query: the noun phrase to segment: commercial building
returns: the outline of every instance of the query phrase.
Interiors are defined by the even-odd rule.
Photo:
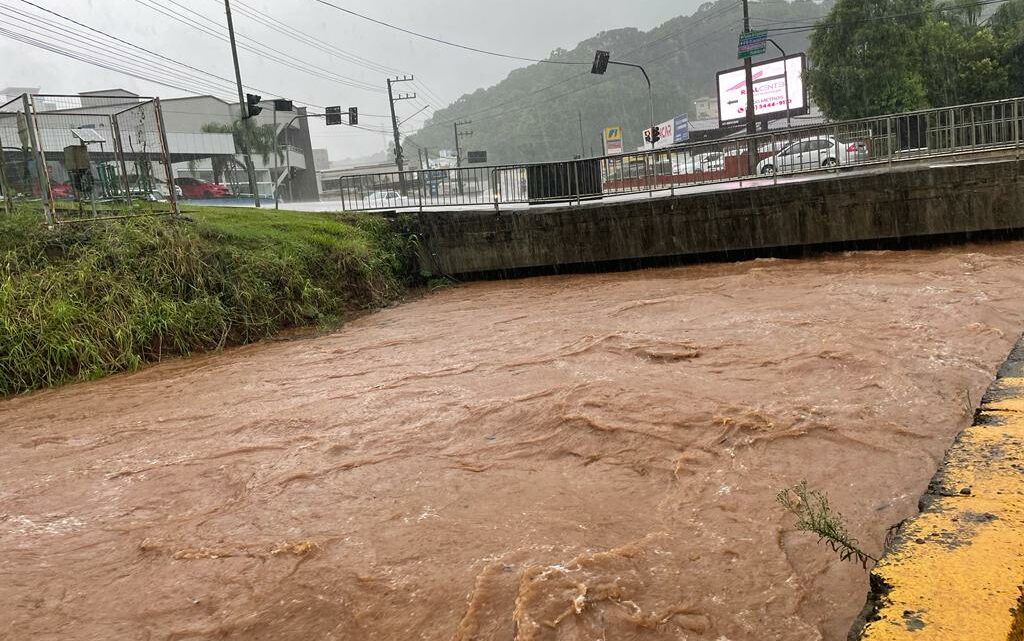
[[[174,179],[188,177],[226,185],[234,195],[249,194],[251,190],[243,160],[231,131],[239,117],[239,105],[208,95],[162,99],[160,103],[169,160]],[[252,124],[266,132],[272,132],[276,118],[276,146],[273,134],[257,136],[263,143],[254,145],[252,158],[254,163],[258,193],[264,197],[272,197],[276,185],[279,197],[286,201],[314,201],[319,199],[316,165],[304,107],[276,114],[269,101],[263,113],[252,119]],[[70,132],[72,128],[95,128],[105,140],[112,141],[118,134],[114,131],[115,115],[146,103],[145,99],[130,91],[115,89],[82,92],[75,96],[38,96],[35,109],[44,115],[40,138],[48,160],[59,182],[65,173],[58,158],[66,145],[75,144]],[[120,138],[151,152],[163,144],[156,137],[156,123],[139,123],[139,130],[121,132]],[[24,147],[18,130],[13,121],[0,123],[0,144],[8,153]],[[9,88],[2,91],[9,100],[17,99],[15,93],[27,88]],[[138,111],[144,117],[147,109]]]

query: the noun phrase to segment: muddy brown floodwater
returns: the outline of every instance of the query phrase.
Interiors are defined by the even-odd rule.
[[[363,318],[328,336],[249,347],[0,403],[0,638],[16,640],[325,640],[563,641],[576,640],[839,641],[864,603],[868,576],[793,528],[773,499],[779,489],[803,480],[827,492],[868,551],[879,551],[888,527],[915,512],[917,499],[1024,326],[1024,242],[897,253],[856,253],[803,261],[775,260],[466,285]]]

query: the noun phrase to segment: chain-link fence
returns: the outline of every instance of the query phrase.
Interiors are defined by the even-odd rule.
[[[7,212],[16,207],[34,208],[51,224],[136,215],[177,213],[178,188],[173,181],[159,99],[114,94],[79,96],[25,94],[0,106],[0,192]]]

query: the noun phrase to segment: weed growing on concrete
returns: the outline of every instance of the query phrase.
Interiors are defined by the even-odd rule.
[[[819,491],[808,489],[807,482],[803,480],[799,485],[779,491],[776,501],[785,509],[797,518],[796,529],[818,535],[819,543],[824,542],[837,553],[842,561],[856,560],[866,569],[869,561],[877,563],[878,559],[859,548],[858,542],[849,532],[840,513],[833,511],[825,494]]]
[[[1011,612],[1013,619],[1012,627],[1008,637],[1008,641],[1024,641],[1024,585],[1018,587],[1021,593],[1017,605]]]

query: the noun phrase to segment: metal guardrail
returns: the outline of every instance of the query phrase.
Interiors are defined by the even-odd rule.
[[[562,202],[578,203],[590,199],[676,189],[694,186],[835,170],[843,168],[893,164],[925,158],[1020,147],[1024,130],[1024,97],[764,132],[751,135],[613,156],[554,162],[422,170],[341,177],[334,188],[326,184],[325,196],[338,195],[344,209],[365,211],[463,206],[492,206]]]

